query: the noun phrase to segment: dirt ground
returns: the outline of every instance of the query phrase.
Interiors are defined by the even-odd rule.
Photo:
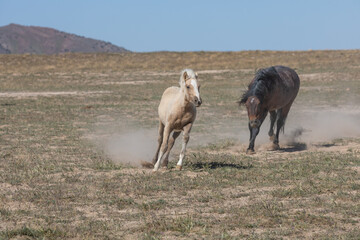
[[[262,51],[228,52],[93,54],[27,55],[0,55],[0,239],[359,239],[360,233],[360,97],[360,50],[326,51],[282,52]],[[248,143],[247,112],[236,103],[257,69],[278,64],[290,66],[297,71],[301,80],[300,91],[287,118],[284,134],[280,134],[280,150],[272,151],[267,134],[270,119],[265,120],[255,144],[256,155],[245,154]],[[156,173],[140,167],[140,161],[150,161],[155,153],[157,134],[157,107],[162,93],[167,87],[178,84],[179,74],[183,68],[193,68],[199,75],[203,102],[192,131],[183,171],[175,171],[175,165],[180,152],[181,138],[177,142],[170,156],[169,168]]]

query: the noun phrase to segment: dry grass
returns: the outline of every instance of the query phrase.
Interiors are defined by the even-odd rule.
[[[155,71],[179,71],[186,67],[191,67],[197,70],[221,70],[228,69],[232,70],[247,69],[255,69],[268,66],[281,64],[293,67],[299,69],[307,69],[308,72],[331,71],[337,70],[341,72],[352,67],[358,67],[360,62],[359,50],[348,50],[346,51],[299,51],[295,52],[259,51],[225,52],[165,52],[143,53],[101,54],[62,54],[49,56],[45,55],[0,55],[0,70],[2,73],[25,74],[40,72],[52,73],[65,71],[74,74],[81,72],[103,73],[112,72]]]
[[[274,152],[259,149],[255,156],[244,155],[246,141],[236,138],[237,134],[246,133],[242,138],[247,139],[245,110],[238,108],[235,102],[254,73],[255,69],[275,64],[284,64],[297,69],[302,80],[301,91],[294,105],[293,114],[316,109],[343,109],[353,103],[352,113],[359,115],[358,103],[360,92],[360,50],[346,51],[269,52],[254,51],[245,52],[145,53],[113,54],[69,54],[49,56],[27,55],[0,55],[0,91],[13,94],[0,96],[0,239],[270,239],[359,239],[360,227],[360,139],[343,137],[323,142],[298,143],[294,145],[283,145],[283,150]],[[179,71],[187,66],[198,71],[202,82],[202,95],[204,103],[199,112],[190,141],[190,147],[184,171],[178,172],[173,169],[179,150],[174,148],[170,170],[157,173],[113,162],[96,140],[126,129],[129,125],[144,128],[156,128],[156,108],[164,88],[177,83]],[[57,94],[39,94],[42,92],[57,92]],[[203,140],[203,145],[195,145]]]

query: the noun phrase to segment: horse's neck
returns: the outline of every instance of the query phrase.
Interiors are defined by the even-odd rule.
[[[187,109],[194,103],[192,103],[187,99],[185,91],[182,89],[180,89],[179,96],[179,101],[178,101],[181,108],[186,109]]]
[[[189,103],[189,102],[186,95],[185,90],[184,90],[180,88],[179,95],[179,102],[182,107],[188,105]]]

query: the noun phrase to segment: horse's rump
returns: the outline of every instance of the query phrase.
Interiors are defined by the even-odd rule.
[[[238,102],[240,105],[246,103],[247,99],[251,96],[256,96],[261,102],[268,101],[273,97],[278,97],[290,99],[295,98],[297,94],[299,89],[300,81],[298,76],[294,70],[290,68],[282,66],[272,66],[272,67],[261,69],[257,71],[253,80],[249,83],[247,91],[245,91],[241,98]],[[282,101],[286,99],[280,99]]]

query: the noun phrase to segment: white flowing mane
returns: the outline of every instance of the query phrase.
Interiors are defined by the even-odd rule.
[[[181,87],[185,82],[188,79],[196,79],[197,76],[196,76],[195,72],[191,69],[184,69],[181,73],[180,79],[179,83]],[[185,71],[188,77],[187,79],[184,79],[184,75]]]

